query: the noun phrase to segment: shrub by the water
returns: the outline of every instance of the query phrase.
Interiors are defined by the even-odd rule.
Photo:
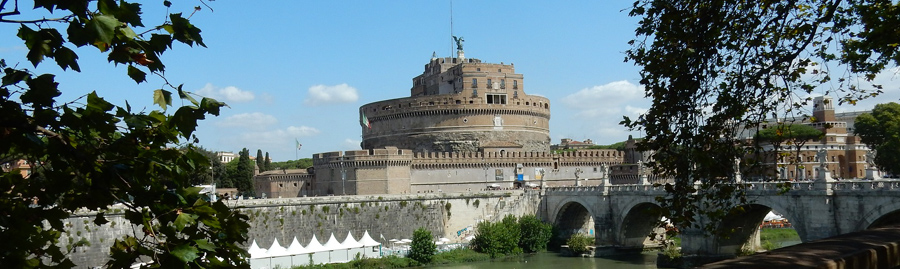
[[[541,251],[546,249],[552,235],[552,225],[543,222],[533,215],[527,215],[519,218],[519,223],[521,234],[519,245],[525,253],[531,253]]]
[[[594,238],[590,236],[582,234],[575,234],[568,239],[566,243],[569,247],[570,250],[574,253],[582,253],[586,251],[588,246],[593,246],[594,242]]]
[[[436,251],[436,246],[433,241],[432,234],[431,232],[423,227],[415,230],[413,236],[413,240],[410,245],[410,250],[408,257],[420,263],[425,264],[431,262],[432,258]]]
[[[485,221],[478,224],[475,238],[472,242],[474,249],[479,252],[489,254],[492,258],[503,255],[518,254],[523,251],[518,245],[520,237],[520,229],[515,216],[510,216],[505,217],[502,221],[495,223]]]

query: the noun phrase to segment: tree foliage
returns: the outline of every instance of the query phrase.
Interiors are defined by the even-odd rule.
[[[809,140],[821,139],[824,134],[825,133],[809,125],[797,124],[778,124],[778,125],[758,131],[755,140],[761,142],[780,143],[784,143],[786,142],[792,145],[797,145],[801,143],[804,143]]]
[[[519,247],[519,243],[521,232],[515,216],[508,215],[499,222],[495,222],[485,221],[478,224],[475,237],[472,242],[474,249],[479,252],[489,254],[492,258],[505,255],[522,253],[522,249]]]
[[[877,105],[872,111],[858,116],[855,123],[855,134],[860,137],[862,142],[866,144],[872,149],[876,150],[877,154],[874,160],[875,165],[881,170],[893,175],[900,175],[900,104],[891,102]]]
[[[262,150],[260,149],[258,149],[256,157],[256,165],[260,172],[266,171],[265,163],[265,159],[264,159]]]
[[[630,128],[642,130],[647,135],[638,148],[654,152],[654,162],[649,164],[656,173],[675,177],[674,183],[665,185],[669,195],[658,200],[668,212],[664,215],[681,228],[694,225],[699,214],[712,219],[701,226],[710,232],[716,230],[719,219],[737,206],[746,202],[741,189],[729,184],[735,171],[734,159],[760,149],[742,144],[739,134],[745,129],[756,129],[763,120],[770,117],[802,116],[813,91],[818,89],[839,94],[839,103],[849,103],[881,93],[882,87],[873,83],[874,78],[888,66],[900,62],[900,55],[897,51],[900,34],[896,27],[900,21],[900,7],[894,0],[839,0],[763,1],[709,0],[668,1],[637,0],[630,11],[631,16],[640,17],[632,47],[626,53],[626,59],[641,67],[641,83],[654,103],[646,113],[635,119],[625,118],[622,123]],[[694,182],[701,182],[700,189],[695,188]]]
[[[525,215],[518,219],[520,234],[519,246],[526,253],[532,253],[545,250],[552,236],[552,225],[543,222],[533,215]]]
[[[784,154],[779,153],[782,145],[787,145],[794,149],[794,157],[799,156],[804,145],[811,140],[815,140],[822,139],[825,133],[820,130],[808,125],[800,124],[791,124],[779,123],[774,126],[759,131],[754,137],[754,141],[758,143],[768,143],[774,146],[774,156],[779,157]],[[801,162],[794,158],[790,158],[790,163]]]
[[[93,92],[73,101],[58,100],[62,88],[52,74],[38,74],[2,59],[0,63],[3,72],[0,87],[0,164],[27,159],[40,177],[24,177],[17,171],[3,171],[0,179],[0,268],[73,267],[73,262],[67,256],[74,248],[62,249],[61,237],[66,230],[62,222],[77,210],[95,210],[94,226],[109,222],[103,212],[115,206],[124,210],[124,217],[132,225],[134,233],[114,239],[107,267],[126,268],[139,261],[150,262],[154,267],[173,268],[247,267],[246,254],[238,245],[247,240],[247,217],[231,209],[221,202],[211,203],[201,199],[200,189],[191,187],[191,172],[208,169],[210,160],[189,143],[197,140],[192,134],[200,120],[209,114],[217,116],[224,103],[208,98],[195,99],[192,94],[165,82],[167,89],[156,89],[151,96],[161,110],[133,111],[129,105],[117,106]],[[171,13],[158,25],[147,27],[141,15],[142,4],[111,0],[89,1],[42,0],[33,2],[35,11],[46,10],[51,17],[27,18],[19,12],[19,1],[0,1],[0,23],[16,23],[20,25],[17,35],[27,48],[27,59],[35,68],[48,59],[65,71],[81,72],[75,47],[95,47],[91,51],[98,51],[113,64],[123,66],[124,73],[138,83],[144,82],[148,73],[164,77],[163,53],[177,43],[205,46],[198,29],[182,13]],[[186,105],[173,108],[172,93]]]
[[[220,161],[215,152],[206,149],[202,147],[193,149],[210,160],[210,166],[197,167],[192,171],[190,176],[192,185],[204,185],[214,183],[219,187],[223,187],[227,188],[226,184],[222,184],[221,179],[225,174],[225,165]],[[185,147],[181,150],[187,150]]]
[[[271,170],[290,169],[305,169],[313,166],[312,159],[310,158],[304,158],[297,160],[291,160],[280,162],[275,162],[271,163]]]
[[[583,253],[588,250],[588,247],[594,245],[594,237],[583,234],[577,233],[571,236],[566,242],[569,248],[573,253],[578,254]]]
[[[412,242],[411,241],[408,257],[422,264],[426,264],[430,263],[436,251],[436,246],[433,240],[432,232],[423,227],[414,231]]]
[[[255,196],[255,192],[253,182],[253,172],[254,174],[253,163],[249,157],[249,149],[244,148],[240,151],[235,170],[229,173],[229,176],[241,195],[251,196]]]

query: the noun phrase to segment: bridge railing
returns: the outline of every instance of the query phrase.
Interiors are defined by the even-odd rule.
[[[744,184],[747,191],[782,191],[786,186],[789,191],[811,191],[818,190],[839,191],[900,191],[900,180],[892,179],[870,180],[845,180],[824,182],[820,181],[790,181],[744,182],[738,184]],[[617,184],[613,185],[585,186],[569,186],[547,187],[546,191],[551,192],[588,193],[592,192],[605,194],[611,192],[646,192],[665,191],[664,186],[651,184]]]
[[[839,181],[832,183],[832,190],[858,190],[862,191],[871,190],[900,190],[900,180],[885,179],[883,180],[849,180]]]
[[[568,186],[546,187],[546,192],[563,192],[588,193],[593,192],[597,193],[618,192],[647,192],[664,191],[664,186],[660,185],[659,186],[652,184],[620,184],[616,185],[585,186]]]

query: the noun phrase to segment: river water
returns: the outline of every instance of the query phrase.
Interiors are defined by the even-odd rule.
[[[621,268],[626,269],[649,268],[657,268],[656,264],[657,252],[651,251],[645,253],[621,255],[610,257],[594,258],[566,257],[560,256],[554,252],[546,252],[518,257],[509,258],[502,260],[447,265],[434,267],[435,268],[450,269],[503,269],[526,268],[544,268],[567,269],[590,268]],[[777,242],[780,247],[784,247],[801,243],[798,239]]]
[[[563,257],[553,252],[544,252],[541,253],[510,258],[499,261],[478,262],[472,263],[447,265],[434,267],[435,268],[450,269],[501,269],[526,268],[547,268],[566,269],[589,268],[623,268],[627,269],[638,268],[656,268],[656,252],[650,252],[638,254],[619,255],[614,257],[592,258],[570,257]]]

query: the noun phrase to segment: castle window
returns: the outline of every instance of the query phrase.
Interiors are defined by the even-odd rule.
[[[476,70],[480,72],[481,70],[481,68],[477,68]]]
[[[478,90],[477,89],[473,89],[472,97],[477,97],[478,93]]]
[[[514,91],[513,98],[518,98],[518,91]]]
[[[518,89],[517,80],[513,80],[513,89]]]
[[[471,85],[473,89],[474,88],[477,88],[477,80],[478,79],[474,78],[473,77]]]
[[[499,68],[497,72],[498,72],[498,73],[503,71],[500,69]]]
[[[294,182],[293,185],[293,187],[298,187],[298,183]]]
[[[506,99],[507,99],[505,94],[487,94],[486,96],[486,100],[487,104],[506,104]]]
[[[500,83],[500,87],[501,89],[505,89],[505,80],[501,80]]]
[[[492,79],[487,79],[487,88],[490,89],[492,88]]]
[[[461,104],[461,100],[455,100],[456,105],[457,104]]]

